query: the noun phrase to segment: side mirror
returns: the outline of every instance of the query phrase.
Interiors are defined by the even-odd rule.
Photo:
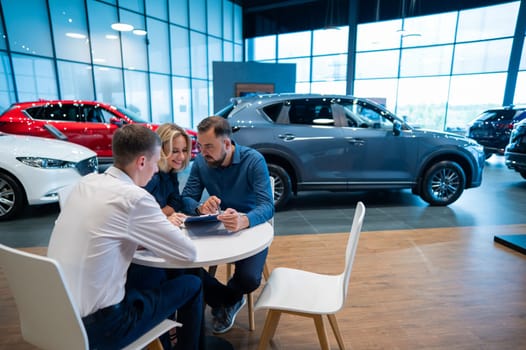
[[[116,126],[120,128],[121,127],[126,123],[122,120],[122,119],[114,117],[113,117],[111,118],[110,119],[110,124],[116,125]]]
[[[395,120],[393,124],[393,135],[398,136],[401,134],[402,128],[402,123],[398,122],[400,121]]]

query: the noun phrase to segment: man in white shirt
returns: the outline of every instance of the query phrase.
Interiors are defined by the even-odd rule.
[[[114,165],[103,174],[86,175],[71,191],[53,229],[47,255],[59,261],[64,271],[64,277],[82,317],[89,339],[90,349],[118,349],[127,345],[177,310],[178,321],[184,324],[178,334],[176,349],[198,349],[203,307],[201,282],[198,277],[191,275],[182,275],[176,278],[162,281],[145,289],[125,289],[127,271],[136,249],[141,246],[164,258],[193,261],[196,257],[196,249],[192,241],[167,219],[155,199],[143,188],[158,170],[157,165],[160,155],[160,140],[156,133],[143,126],[131,124],[119,129],[113,136],[113,146]]]

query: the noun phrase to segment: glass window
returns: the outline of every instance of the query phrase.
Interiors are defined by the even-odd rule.
[[[72,99],[95,100],[91,66],[89,65],[78,63],[57,61],[59,85],[62,99]]]
[[[169,2],[170,22],[186,27],[188,27],[188,0],[170,0]]]
[[[226,40],[233,41],[233,23],[234,25],[233,16],[233,5],[231,1],[227,0],[223,0],[223,38]]]
[[[325,82],[312,82],[310,88],[312,93],[327,94],[334,94],[345,95],[346,91],[346,81],[327,81]]]
[[[447,127],[464,126],[483,110],[487,106],[498,106],[502,104],[506,78],[506,73],[497,73],[495,74],[477,74],[461,76],[452,76],[451,81],[447,115]]]
[[[312,58],[309,57],[305,58],[285,59],[281,59],[277,62],[280,63],[292,63],[296,64],[296,82],[310,82],[310,71],[311,59]]]
[[[144,1],[146,6],[146,14],[149,16],[155,17],[164,21],[168,20],[167,16],[168,12],[167,5],[167,1],[165,0],[159,1],[161,0],[153,1],[149,0],[151,1]],[[169,1],[172,2],[171,0]]]
[[[271,36],[266,36],[247,39],[246,42],[247,51],[246,53],[247,61],[255,61],[272,59],[276,58],[276,35],[269,35]]]
[[[149,106],[150,97],[146,88],[148,85],[148,77],[147,73],[132,71],[125,71],[126,108],[136,113],[140,118],[148,121],[152,120],[150,116],[150,104]]]
[[[525,36],[522,51],[521,59],[520,61],[519,70],[526,70],[526,38]]]
[[[150,70],[154,72],[166,73],[170,73],[170,64],[169,59],[170,55],[169,50],[168,25],[164,22],[155,19],[147,18],[148,38],[149,42],[148,49],[149,54]]]
[[[297,82],[295,86],[295,91],[292,92],[301,93],[310,93],[310,82],[300,83],[302,82]]]
[[[347,55],[332,55],[328,56],[320,56],[312,58],[312,81],[329,80],[329,81],[336,80],[346,80],[347,64]]]
[[[202,32],[206,32],[206,5],[205,0],[193,0],[189,2],[189,8],[190,28],[194,30]]]
[[[382,115],[383,111],[365,101],[343,99],[339,103],[343,108],[348,127],[359,128],[371,128],[392,130],[393,124],[390,120]]]
[[[435,75],[449,75],[451,67],[453,45],[444,45],[438,46],[406,49],[402,50],[402,57],[400,63],[400,77],[414,76]]]
[[[446,13],[426,16],[412,17],[404,19],[404,31],[400,33],[402,36],[402,43],[403,47],[420,46],[426,45],[447,44],[455,42],[455,33],[457,17],[457,12]]]
[[[191,76],[194,78],[207,78],[207,68],[208,66],[207,57],[206,36],[202,34],[194,32],[191,32],[191,41],[190,45],[191,53]]]
[[[398,76],[399,62],[399,50],[390,50],[386,51],[357,53],[356,56],[355,75],[357,79],[365,78],[396,77]]]
[[[243,61],[243,49],[242,45],[236,44],[234,44],[234,58],[231,60],[236,61]]]
[[[233,20],[234,28],[234,42],[238,44],[242,44],[243,43],[242,30],[243,26],[242,15],[242,9],[240,5],[234,4],[234,22]]]
[[[400,48],[400,35],[399,31],[401,28],[401,20],[392,20],[390,21],[376,22],[357,25],[357,38],[356,51],[364,51],[385,49]]]
[[[144,13],[144,1],[142,0],[119,0],[118,3],[120,7],[125,8],[131,10],[135,12]],[[153,1],[155,2],[157,2],[158,1]],[[151,2],[153,2],[152,1],[148,1]]]
[[[346,53],[348,50],[348,32],[349,34],[348,25],[343,27],[339,27],[335,29],[327,29],[317,30],[313,31],[313,55],[322,55],[329,54]]]
[[[233,50],[235,49],[236,51],[236,55],[237,55],[237,49],[238,45],[236,45],[236,48],[234,48],[234,44],[232,42],[224,41],[223,42],[223,61],[230,62],[230,61],[234,61],[234,54]],[[237,60],[241,61],[243,59],[237,59],[240,56],[235,56]]]
[[[495,38],[505,37],[514,35],[515,26],[517,18],[520,1],[510,2],[510,3],[492,6],[469,10],[460,11],[459,16],[458,30],[457,37],[457,41],[470,41]]]
[[[209,55],[208,62],[208,79],[211,80],[213,79],[213,71],[212,67],[214,61],[222,61],[222,51],[223,47],[221,39],[217,39],[212,37],[208,37],[208,57]]]
[[[154,123],[160,124],[168,122],[172,122],[172,111],[170,91],[170,77],[166,75],[152,74],[150,75],[151,93],[151,100],[152,116],[151,121]]]
[[[90,63],[90,58],[88,34],[85,9],[83,0],[73,0],[66,2],[55,0],[49,1],[57,58],[59,58]]]
[[[117,22],[117,13],[115,8],[97,1],[88,1],[88,15],[90,31],[93,62],[95,64],[105,65],[115,67],[121,67],[121,50],[120,46],[119,33],[111,28],[111,24]]]
[[[125,102],[124,97],[124,92],[122,76],[122,71],[119,69],[114,69],[106,67],[99,67],[95,66],[94,69],[96,93],[96,100],[119,106],[124,106]]]
[[[173,116],[173,121],[179,125],[187,127],[192,127],[190,97],[190,83],[188,78],[182,78],[174,77],[172,80]]]
[[[515,94],[513,102],[516,105],[526,105],[526,71],[520,71],[518,74],[516,86]]]
[[[396,113],[395,109],[396,105],[397,85],[397,79],[370,79],[366,80],[356,80],[354,86],[354,95],[357,96],[372,99],[376,101],[386,101],[382,104],[391,111]]]
[[[26,1],[2,1],[2,5],[3,13],[11,50],[15,52],[44,56],[53,56],[50,29],[48,16],[48,12],[45,1],[37,0],[28,0]]]
[[[47,104],[43,106],[35,107],[26,110],[31,116],[32,118],[40,120],[60,121],[77,122],[85,122],[84,115],[81,115],[78,104],[71,105],[71,104]]]
[[[7,49],[6,38],[7,37],[6,33],[4,29],[5,27],[4,23],[3,16],[0,16],[0,49],[5,50]]]
[[[183,28],[171,25],[170,27],[171,33],[171,54],[172,74],[177,75],[186,76],[190,76],[190,65],[189,56],[190,58],[189,45],[188,30]]]
[[[0,66],[0,112],[5,110],[10,105],[15,101],[15,92],[12,79],[12,72],[10,68],[9,59],[8,55],[4,52],[0,52],[1,65]]]
[[[399,81],[397,108],[397,114],[408,122],[411,126],[418,127],[423,127],[438,130],[442,130],[444,126],[449,84],[449,76],[437,77],[415,78],[401,79]]]
[[[12,57],[14,73],[18,90],[18,97],[20,101],[29,101],[41,99],[48,99],[50,100],[58,98],[56,75],[52,60],[33,56],[26,56],[13,54]]]
[[[285,34],[278,35],[278,57],[283,58],[309,56],[311,55],[311,31],[304,31],[306,32],[301,32]]]
[[[208,81],[192,79],[192,88],[191,92],[192,96],[192,110],[193,122],[196,126],[201,120],[209,116],[208,105]]]
[[[502,40],[496,40],[481,42],[462,44],[457,44],[455,50],[453,65],[453,73],[456,74],[468,73],[491,72],[507,71],[511,51],[512,39],[504,39]]]
[[[142,35],[136,35],[132,32],[121,32],[121,36],[124,68],[136,70],[147,70],[148,67],[147,62],[147,52],[146,37]],[[145,29],[144,18],[143,16],[130,12],[131,11],[120,10],[121,16],[121,21],[132,25],[137,29]]]
[[[334,118],[333,120],[332,106],[329,100],[323,99],[313,99],[311,100],[294,100],[290,101],[290,106],[288,114],[288,118],[281,113],[277,115],[276,123],[311,125],[335,125]],[[270,109],[265,111],[266,112],[271,113]]]
[[[222,0],[207,0],[207,4],[208,34],[216,36],[221,37],[222,33],[222,18],[223,20],[222,11]]]

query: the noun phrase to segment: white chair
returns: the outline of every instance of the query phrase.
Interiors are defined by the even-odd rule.
[[[323,320],[323,315],[327,315],[330,324],[334,333],[340,349],[344,349],[344,343],[334,314],[342,309],[345,303],[351,271],[365,215],[365,207],[362,202],[358,202],[354,215],[353,221],[348,240],[345,255],[345,261],[343,272],[337,275],[320,274],[291,268],[280,267],[273,270],[262,291],[255,305],[255,309],[269,309],[259,343],[258,350],[266,349],[276,330],[281,314],[284,313],[313,318],[320,343],[322,349],[329,349],[329,343]]]
[[[78,311],[72,300],[71,295],[65,283],[60,265],[53,259],[11,248],[0,244],[0,262],[15,300],[19,314],[21,333],[24,340],[41,349],[48,350],[54,350],[89,349],[87,335]],[[127,350],[136,350],[145,348],[154,349],[163,349],[158,337],[162,334],[181,324],[168,319],[162,322],[125,348]]]

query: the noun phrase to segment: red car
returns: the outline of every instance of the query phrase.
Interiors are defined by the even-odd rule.
[[[54,101],[40,100],[41,101],[13,103],[0,117],[0,131],[9,133],[62,139],[85,146],[95,151],[99,159],[99,164],[108,164],[113,162],[111,145],[113,133],[122,125],[132,123],[141,123],[155,131],[158,125],[149,123],[143,120],[135,113],[127,109],[100,102],[75,100],[58,100]],[[192,139],[192,159],[197,155],[198,151],[195,131],[186,129]]]

